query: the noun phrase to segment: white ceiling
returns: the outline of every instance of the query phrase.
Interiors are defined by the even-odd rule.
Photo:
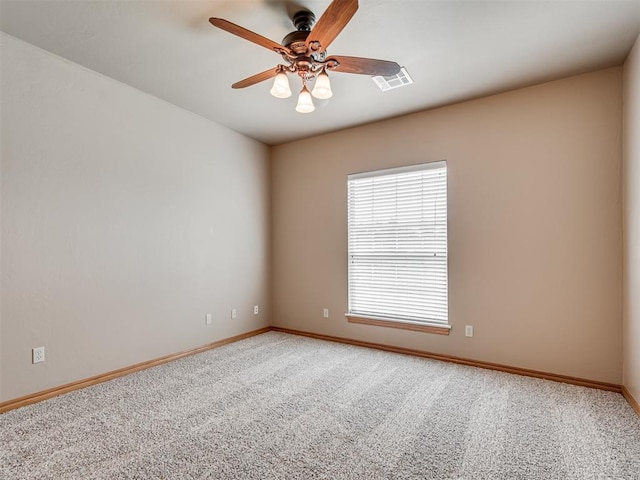
[[[269,96],[270,80],[242,90],[231,90],[230,84],[283,62],[277,54],[209,25],[209,16],[222,17],[278,42],[294,28],[288,16],[298,5],[312,10],[319,18],[331,0],[277,0],[103,1],[1,0],[0,23],[2,31],[271,145],[575,74],[621,64],[640,32],[640,0],[616,1],[488,1],[360,0],[360,9],[328,50],[332,54],[393,60],[406,67],[416,83],[406,87],[382,93],[368,76],[332,73],[333,99],[316,103],[318,108],[312,114],[300,114],[294,111],[297,94],[283,101]],[[299,90],[298,79],[291,78],[292,90]]]

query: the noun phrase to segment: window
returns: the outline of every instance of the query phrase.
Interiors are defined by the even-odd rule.
[[[447,168],[445,160],[426,164],[348,175],[349,310],[347,317],[352,322],[378,325],[448,334],[447,255]]]

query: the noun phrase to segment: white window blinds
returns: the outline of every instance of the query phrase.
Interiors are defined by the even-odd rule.
[[[442,161],[414,166],[348,175],[348,244],[349,266],[349,314],[391,320],[448,324],[447,279],[447,177],[446,162]]]

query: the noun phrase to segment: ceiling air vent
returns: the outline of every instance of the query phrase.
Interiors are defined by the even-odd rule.
[[[404,67],[402,67],[399,73],[395,75],[387,76],[375,76],[371,77],[376,84],[383,92],[393,89],[405,86],[413,83],[413,81]]]

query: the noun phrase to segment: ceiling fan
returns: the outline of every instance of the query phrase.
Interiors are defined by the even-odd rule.
[[[327,48],[352,18],[358,8],[358,0],[333,0],[322,16],[315,23],[315,16],[310,10],[299,10],[292,18],[296,31],[289,33],[280,44],[249,30],[221,18],[209,18],[210,23],[214,26],[271,50],[281,55],[285,63],[232,84],[233,89],[244,88],[275,77],[274,83],[270,93],[277,98],[288,98],[291,94],[287,73],[297,74],[302,80],[302,86],[296,110],[301,113],[309,113],[315,109],[311,96],[321,99],[331,98],[332,93],[327,72],[331,71],[374,76],[387,76],[396,74],[402,69],[396,62],[367,58],[343,56],[327,56]],[[306,84],[315,81],[313,92],[309,92]]]

